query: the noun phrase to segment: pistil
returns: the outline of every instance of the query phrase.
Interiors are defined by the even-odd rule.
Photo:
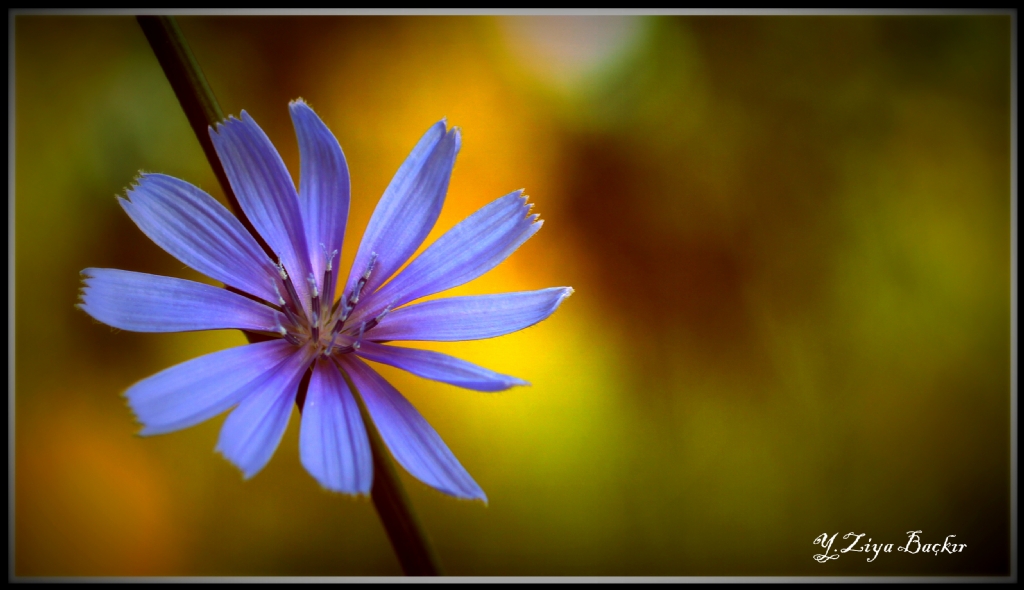
[[[359,349],[365,333],[375,327],[390,311],[390,305],[373,319],[359,323],[358,328],[354,326],[345,333],[346,322],[359,302],[375,267],[377,256],[372,253],[366,269],[357,281],[350,293],[339,301],[337,307],[332,303],[335,286],[333,263],[337,250],[328,255],[324,247],[326,261],[322,284],[318,284],[313,273],[305,277],[311,298],[309,311],[302,305],[290,275],[282,264],[276,265],[284,290],[284,296],[275,280],[274,288],[280,310],[277,316],[276,332],[284,339],[295,346],[311,345],[319,356],[325,358],[338,354],[349,354]],[[330,335],[325,344],[321,339],[321,334],[325,332],[327,326],[331,326]],[[342,337],[350,339],[348,344],[339,347],[338,342]]]

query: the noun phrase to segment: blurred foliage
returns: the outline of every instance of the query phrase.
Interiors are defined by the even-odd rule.
[[[296,173],[299,155],[285,104],[301,95],[318,111],[346,150],[354,197],[342,265],[347,267],[378,197],[420,134],[441,116],[464,130],[464,143],[435,237],[484,203],[525,185],[547,224],[539,234],[490,274],[453,292],[467,294],[572,285],[577,292],[549,321],[492,341],[428,345],[533,383],[498,395],[465,391],[386,369],[382,371],[426,416],[489,495],[489,507],[456,501],[402,476],[447,571],[456,575],[674,575],[1005,574],[1009,572],[1010,431],[1010,16],[708,17],[179,17],[179,21],[226,113],[252,113]],[[370,501],[328,494],[298,462],[296,420],[267,468],[249,482],[212,450],[222,418],[178,433],[143,439],[119,394],[135,381],[175,363],[245,341],[239,333],[137,334],[114,331],[74,308],[81,268],[111,267],[204,280],[152,244],[133,225],[114,200],[141,170],[171,174],[223,196],[144,38],[132,17],[15,16],[14,20],[15,572],[20,575],[372,575],[400,573]],[[901,546],[910,530],[922,530],[926,543],[952,535],[968,549],[958,555],[846,555],[823,566],[811,560],[819,534],[854,531]]]

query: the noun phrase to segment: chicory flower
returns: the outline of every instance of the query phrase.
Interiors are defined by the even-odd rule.
[[[548,317],[573,290],[569,288],[413,301],[469,282],[500,263],[543,225],[518,190],[488,204],[444,234],[399,273],[395,274],[419,247],[439,217],[461,137],[442,120],[427,131],[398,170],[373,213],[340,296],[336,297],[337,273],[349,206],[349,174],[338,140],[302,99],[289,104],[300,150],[300,184],[297,192],[280,156],[263,131],[245,111],[209,130],[240,207],[273,253],[269,255],[235,217],[208,194],[184,181],[161,174],[143,174],[118,202],[146,236],[185,264],[228,287],[223,288],[181,279],[113,269],[85,269],[81,308],[98,321],[117,328],[147,333],[240,328],[270,339],[209,354],[174,366],[133,385],[124,393],[146,436],[190,427],[235,407],[223,425],[216,448],[249,479],[265,466],[281,441],[304,373],[311,372],[301,420],[300,459],[307,471],[327,490],[367,495],[372,485],[373,465],[367,434],[355,396],[359,395],[390,453],[413,476],[448,495],[487,501],[484,493],[421,414],[365,361],[391,365],[422,377],[480,391],[500,391],[526,382],[441,353],[398,346],[391,341],[460,341],[495,337],[528,327]]]

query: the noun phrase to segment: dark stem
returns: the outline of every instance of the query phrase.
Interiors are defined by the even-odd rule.
[[[233,211],[247,229],[272,258],[276,258],[242,211],[214,148],[208,129],[225,118],[218,103],[174,18],[170,16],[136,16],[138,21],[175,93]],[[371,497],[402,567],[406,575],[440,575],[440,570],[437,560],[413,511],[409,500],[399,480],[392,460],[360,399],[359,404],[370,440],[374,466],[374,475]],[[296,401],[301,413],[309,381],[309,374],[301,382]],[[260,334],[244,332],[251,342],[268,339]]]
[[[137,20],[152,48],[208,160],[232,210],[245,227],[272,259],[276,259],[272,251],[255,229],[242,210],[228,180],[209,133],[209,128],[225,119],[217,101],[174,18],[170,16],[136,16]]]
[[[411,503],[398,477],[397,471],[358,390],[351,381],[346,373],[342,371],[343,376],[357,401],[370,443],[374,466],[374,477],[370,496],[386,529],[393,548],[400,559],[404,574],[411,576],[435,576],[442,575],[438,559],[426,539],[426,535],[411,507]]]

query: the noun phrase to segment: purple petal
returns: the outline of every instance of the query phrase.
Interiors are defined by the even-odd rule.
[[[334,364],[326,360],[321,360],[316,363],[309,385],[302,414],[300,436],[300,456],[303,466],[324,487],[330,490],[350,494],[368,494],[371,488],[373,473],[373,462],[367,435],[357,403],[344,379]]]
[[[545,319],[553,313],[565,298],[573,292],[571,288],[559,287],[536,291],[489,295],[457,297],[432,300],[398,309],[385,316],[378,326],[367,333],[366,338],[375,341],[406,340],[458,341],[489,338],[504,335],[530,326]]]
[[[454,128],[445,133],[445,121],[433,125],[423,136],[399,169],[380,200],[370,220],[353,264],[345,292],[349,293],[367,269],[373,256],[377,255],[369,282],[363,288],[363,293],[371,293],[404,264],[422,243],[434,225],[442,207],[455,158],[461,143],[459,131]]]
[[[214,286],[181,279],[113,269],[88,268],[81,272],[85,277],[81,308],[95,319],[116,328],[140,332],[170,332],[235,328],[245,330],[274,331],[278,323],[273,309],[242,296]]]
[[[169,176],[157,174],[145,174],[127,193],[128,199],[118,199],[121,206],[141,230],[159,246],[185,264],[205,275],[268,301],[275,301],[273,286],[277,274],[272,262],[253,237],[238,220],[213,198],[191,184]]]
[[[313,272],[321,291],[325,291],[323,280],[328,255],[333,254],[331,265],[336,276],[349,208],[350,189],[349,174],[346,161],[338,141],[312,109],[300,99],[289,104],[299,146],[301,167],[299,189],[299,201],[307,237],[307,247]]]
[[[242,471],[246,480],[261,470],[270,459],[279,444],[287,425],[293,403],[303,374],[310,365],[311,353],[306,349],[293,349],[293,353],[273,371],[263,379],[249,387],[245,397],[225,421],[215,450],[221,453]]]
[[[447,383],[460,387],[487,392],[501,391],[517,385],[526,386],[530,383],[514,377],[500,374],[460,359],[436,352],[363,342],[359,348],[358,355],[369,360],[397,367],[424,378]]]
[[[374,317],[387,306],[396,307],[417,299],[461,285],[482,275],[504,260],[539,229],[543,222],[537,221],[537,215],[527,215],[531,207],[520,189],[485,206],[444,234],[386,285],[367,299],[363,313],[354,315],[354,323],[363,317]]]
[[[242,111],[241,120],[231,117],[210,130],[210,135],[240,205],[251,222],[270,247],[278,256],[290,275],[300,298],[308,308],[309,294],[306,278],[311,272],[310,261],[298,198],[292,181],[280,156],[264,132],[246,112]]]
[[[193,359],[162,371],[133,385],[124,394],[137,419],[143,426],[140,435],[160,434],[187,428],[220,414],[235,404],[250,391],[252,385],[277,372],[280,365],[295,354],[296,348],[281,340],[274,340],[227,349]]]
[[[383,440],[394,457],[410,474],[442,492],[459,498],[487,500],[485,494],[454,456],[435,431],[412,405],[384,379],[363,362],[352,355],[345,355],[339,359],[363,400]]]

